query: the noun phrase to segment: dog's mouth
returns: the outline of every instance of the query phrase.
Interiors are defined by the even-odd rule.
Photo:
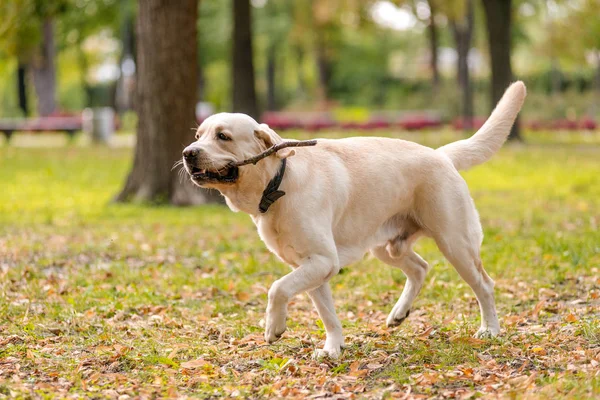
[[[189,166],[189,173],[195,183],[200,184],[212,182],[225,183],[235,183],[239,176],[239,171],[238,167],[229,167],[227,166],[217,170],[202,169],[194,166]]]

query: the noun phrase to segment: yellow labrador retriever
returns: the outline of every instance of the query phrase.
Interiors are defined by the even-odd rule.
[[[269,290],[266,314],[265,339],[271,344],[285,332],[288,302],[298,293],[308,292],[326,328],[326,342],[316,355],[339,356],[344,341],[341,324],[336,314],[328,281],[343,267],[360,259],[369,251],[382,262],[401,269],[407,277],[403,292],[387,318],[387,326],[399,325],[408,316],[413,302],[422,287],[429,266],[411,247],[419,236],[431,237],[445,256],[474,291],[480,305],[481,326],[475,336],[496,336],[500,330],[494,302],[494,283],[482,266],[480,251],[483,235],[478,215],[466,184],[458,172],[487,161],[503,144],[525,99],[526,89],[522,82],[516,82],[509,87],[488,120],[472,137],[434,149],[399,139],[367,137],[337,139],[318,139],[316,147],[285,148],[253,165],[232,168],[233,163],[249,158],[281,142],[282,138],[265,124],[260,124],[247,115],[224,113],[214,115],[205,120],[197,130],[196,141],[183,150],[183,163],[193,182],[199,186],[220,190],[232,210],[248,213],[257,227],[260,236],[270,250],[294,270],[274,283]]]

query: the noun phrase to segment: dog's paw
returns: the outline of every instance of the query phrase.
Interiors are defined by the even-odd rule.
[[[394,327],[400,325],[410,314],[410,308],[406,313],[400,316],[397,316],[393,311],[387,318],[386,323],[387,327]]]
[[[474,337],[476,338],[483,339],[487,339],[492,338],[498,336],[500,332],[500,328],[484,327],[480,327],[478,331],[475,333]]]
[[[267,343],[271,344],[280,339],[283,334],[286,330],[286,317],[278,320],[277,319],[273,320],[274,319],[267,318],[264,337]]]
[[[337,347],[329,347],[331,348],[326,347],[322,349],[315,350],[313,354],[313,358],[316,359],[327,358],[334,359],[334,360],[339,358],[341,354],[341,347],[339,346]]]

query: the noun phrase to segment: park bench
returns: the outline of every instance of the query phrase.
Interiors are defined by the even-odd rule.
[[[65,132],[71,140],[77,131],[82,130],[82,119],[80,115],[74,116],[53,116],[33,118],[22,118],[0,119],[0,130],[5,136],[8,143],[14,132],[32,132],[36,133],[47,132]]]

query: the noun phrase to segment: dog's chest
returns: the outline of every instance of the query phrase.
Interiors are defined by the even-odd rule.
[[[299,266],[300,256],[291,244],[288,235],[277,229],[270,221],[263,219],[253,219],[256,226],[260,237],[270,251],[280,258],[284,262],[293,267]]]

